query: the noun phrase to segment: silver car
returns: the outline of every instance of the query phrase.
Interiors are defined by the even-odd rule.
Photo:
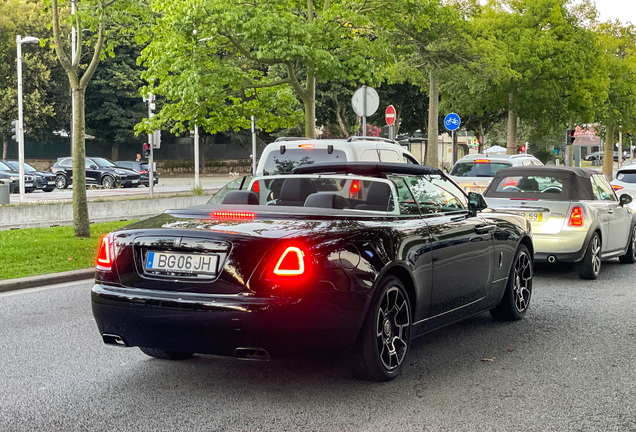
[[[538,159],[531,155],[525,154],[487,156],[482,154],[467,155],[456,162],[449,174],[466,193],[471,192],[483,193],[489,185],[496,173],[501,169],[520,166],[542,166],[543,164]]]
[[[500,212],[508,212],[524,216],[531,222],[535,249],[535,261],[561,262],[576,262],[577,272],[582,279],[596,279],[600,271],[602,259],[617,257],[624,263],[636,263],[636,215],[628,205],[633,201],[630,195],[622,194],[619,199],[604,175],[592,170],[580,168],[533,166],[499,170],[484,195],[489,207]]]
[[[626,193],[633,197],[636,197],[636,162],[631,162],[633,163],[621,167],[618,171],[615,179],[611,183],[613,190],[619,195]],[[632,202],[629,206],[636,211],[636,202]]]

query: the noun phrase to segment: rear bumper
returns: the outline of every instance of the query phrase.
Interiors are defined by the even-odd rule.
[[[243,347],[266,349],[273,357],[292,355],[317,350],[334,349],[349,346],[354,342],[362,323],[368,302],[368,297],[349,293],[322,293],[303,299],[250,297],[242,295],[207,295],[128,288],[96,284],[92,290],[92,309],[100,333],[120,336],[127,346],[138,346],[164,349],[173,351],[233,356],[236,348]]]
[[[549,256],[554,256],[557,261],[566,262],[576,262],[583,259],[588,241],[588,232],[584,231],[562,231],[557,234],[545,234],[533,232],[533,242],[535,249],[534,261],[547,261]]]

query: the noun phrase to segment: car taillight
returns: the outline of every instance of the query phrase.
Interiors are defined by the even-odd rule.
[[[350,187],[350,194],[349,192],[350,198],[358,198],[358,195],[360,191],[360,185],[358,181],[359,180],[353,180]]]
[[[139,171],[140,176],[142,174],[148,174],[148,171],[146,170],[143,170]]]
[[[287,247],[279,258],[273,270],[273,274],[277,276],[302,276],[305,272],[305,253],[298,247]]]
[[[579,207],[574,207],[571,211],[571,212],[568,223],[569,226],[583,226],[584,221],[583,220],[583,213],[581,208]]]
[[[251,189],[254,193],[258,194],[260,191],[259,181],[255,181],[252,186]]]
[[[615,190],[619,190],[623,189],[623,187],[618,185],[611,185],[613,189],[613,190],[617,191]]]
[[[302,144],[297,147],[301,148],[314,148],[314,144]]]
[[[255,219],[255,213],[251,212],[229,211],[215,211],[210,214],[210,216],[215,219],[227,219],[244,220],[248,220]]]
[[[110,271],[112,267],[113,256],[112,251],[112,247],[111,234],[108,234],[102,238],[98,252],[97,259],[97,269],[105,271]]]

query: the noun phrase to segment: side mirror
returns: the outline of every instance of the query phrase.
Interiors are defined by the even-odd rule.
[[[632,197],[628,194],[623,194],[620,196],[619,203],[620,201],[620,206],[623,206],[629,204],[633,201]]]
[[[473,192],[468,192],[468,209],[475,217],[478,212],[487,208],[489,208],[483,196],[479,193]]]

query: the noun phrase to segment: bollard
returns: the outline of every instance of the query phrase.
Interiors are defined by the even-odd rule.
[[[0,179],[0,205],[5,204],[9,204],[10,202],[10,181]]]

